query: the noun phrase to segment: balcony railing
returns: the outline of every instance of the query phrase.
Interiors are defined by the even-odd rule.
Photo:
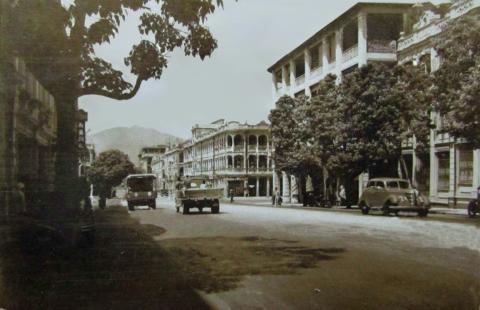
[[[297,77],[295,81],[296,85],[299,86],[303,85],[305,82],[305,77],[306,76],[302,75],[298,77]]]
[[[242,152],[246,149],[245,148],[242,144],[242,146],[235,146],[234,149],[235,152]]]
[[[394,40],[369,40],[367,43],[367,51],[370,53],[396,53],[397,49],[397,42]]]
[[[343,52],[343,58],[342,56],[343,62],[346,62],[358,56],[358,45],[354,45]]]
[[[268,145],[260,145],[259,144],[258,149],[259,152],[266,151],[268,147],[266,146]]]
[[[312,70],[310,76],[312,78],[320,77],[323,70],[324,69],[320,66],[321,67],[317,67],[313,69]]]

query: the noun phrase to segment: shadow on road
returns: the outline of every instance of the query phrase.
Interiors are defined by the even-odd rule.
[[[125,209],[120,207],[106,209],[96,213],[97,229],[96,244],[90,248],[64,247],[59,248],[53,240],[51,244],[45,243],[41,249],[27,250],[17,240],[6,244],[0,249],[0,266],[3,278],[3,290],[0,294],[0,308],[13,309],[204,309],[209,308],[193,289],[177,264],[166,251],[153,241],[153,237],[166,232],[162,228],[152,225],[141,225],[130,217]]]
[[[341,248],[311,248],[301,245],[295,241],[262,238],[258,236],[248,236],[241,238],[232,238],[222,237],[187,239],[170,239],[161,241],[162,246],[174,256],[181,267],[184,274],[188,276],[190,282],[195,288],[209,293],[230,290],[236,288],[246,275],[283,275],[294,274],[303,269],[316,267],[322,262],[333,260],[339,257],[345,250]]]

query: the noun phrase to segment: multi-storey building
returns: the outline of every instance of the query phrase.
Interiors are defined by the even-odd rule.
[[[2,213],[7,212],[10,205],[11,194],[18,182],[24,183],[27,199],[34,193],[44,193],[54,191],[55,177],[55,147],[57,135],[57,125],[55,99],[50,93],[27,67],[24,61],[16,56],[2,60],[4,66],[11,66],[12,71],[7,72],[11,79],[3,80],[0,92],[0,108],[1,112],[0,127],[0,205],[6,207]]]
[[[273,88],[273,101],[276,102],[283,94],[295,97],[305,96],[310,97],[317,95],[319,90],[319,82],[329,74],[335,74],[339,83],[343,75],[348,73],[360,66],[365,65],[370,62],[397,62],[397,43],[402,32],[408,27],[411,4],[387,3],[369,3],[357,3],[279,60],[268,69],[272,76]],[[297,202],[299,194],[298,182],[295,177],[282,172],[281,181],[275,172],[273,177],[275,186],[282,190],[283,200]],[[360,195],[368,177],[365,173],[357,178]]]
[[[267,70],[272,74],[273,90],[273,98],[275,102],[283,95],[298,96],[314,96],[318,91],[318,84],[327,74],[335,74],[340,80],[342,75],[351,71],[355,68],[366,64],[371,61],[386,62],[397,62],[397,40],[409,21],[407,13],[412,4],[386,3],[358,3],[339,16],[315,34],[283,57]]]
[[[181,150],[178,146],[167,148],[166,152],[161,156],[155,157],[152,161],[152,173],[157,174],[157,189],[172,196],[174,194],[176,182],[179,180],[180,174],[180,165],[179,165]]]
[[[480,150],[474,150],[462,141],[453,139],[448,133],[442,132],[442,117],[437,113],[432,113],[432,118],[435,128],[431,130],[430,141],[430,152],[426,157],[417,155],[413,150],[410,152],[413,169],[413,182],[425,186],[429,191],[432,202],[454,204],[465,202],[474,197],[476,188],[480,185]],[[450,7],[443,11],[428,3],[417,5],[412,8],[412,14],[416,16],[417,22],[400,37],[398,44],[398,60],[400,64],[411,64],[425,67],[426,72],[433,72],[439,69],[441,65],[441,60],[433,47],[433,39],[441,33],[443,27],[446,23],[466,14],[478,14],[480,10],[480,0],[464,0],[452,2]]]
[[[155,159],[155,161],[163,156],[167,148],[166,146],[162,145],[157,145],[159,146],[150,147],[146,147],[142,148],[138,156],[139,160],[139,167],[143,172],[148,173],[152,173],[152,163]]]
[[[272,192],[272,170],[270,128],[264,121],[256,125],[242,124],[238,122],[226,122],[222,119],[207,125],[193,125],[191,139],[169,150],[162,156],[163,166],[158,163],[155,174],[163,168],[163,176],[167,182],[166,189],[173,191],[179,179],[192,178],[200,178],[204,179],[216,187],[222,187],[226,197],[232,189],[235,196],[256,197],[269,197]]]

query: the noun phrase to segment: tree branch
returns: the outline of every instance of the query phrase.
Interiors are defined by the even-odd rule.
[[[120,93],[109,91],[103,89],[93,88],[92,87],[83,89],[80,94],[79,97],[87,95],[95,95],[102,96],[117,100],[128,100],[132,98],[136,95],[139,90],[144,79],[139,76],[137,79],[135,84],[133,88],[130,92],[126,93]]]

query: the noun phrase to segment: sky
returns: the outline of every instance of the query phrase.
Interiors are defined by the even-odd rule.
[[[268,68],[278,60],[357,2],[349,0],[326,1],[322,0],[240,0],[236,2],[232,0],[225,0],[225,5],[208,18],[207,25],[217,40],[219,45],[210,58],[203,60],[184,55],[181,49],[169,54],[169,63],[160,80],[152,80],[144,82],[138,94],[129,101],[118,101],[98,96],[85,96],[80,98],[80,106],[90,114],[87,126],[91,134],[114,127],[130,127],[135,125],[154,129],[183,138],[188,138],[193,125],[210,123],[221,118],[254,124],[268,119],[268,115],[273,106],[271,75],[267,72]],[[111,44],[96,48],[97,55],[111,61],[115,68],[124,71],[126,79],[134,83],[134,77],[128,74],[129,70],[123,65],[123,60],[128,54],[132,46],[141,40],[137,30],[137,15],[131,13]],[[397,0],[391,2],[416,2]]]

